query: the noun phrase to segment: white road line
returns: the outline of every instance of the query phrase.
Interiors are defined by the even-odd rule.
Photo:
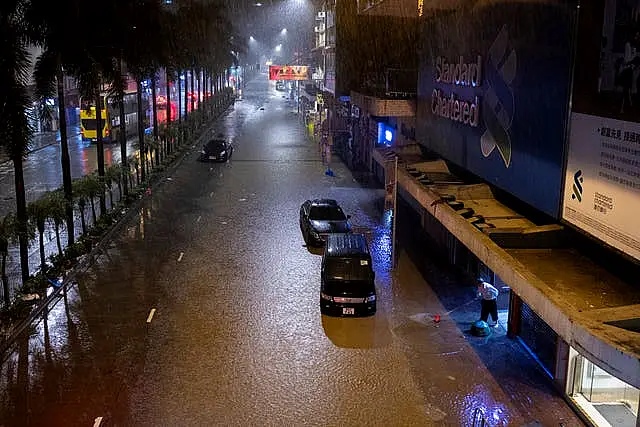
[[[202,217],[200,216],[198,217],[196,222],[200,223],[199,222],[201,221]]]
[[[99,427],[103,419],[103,417],[98,417],[96,418],[95,418],[94,422],[93,427]]]
[[[151,309],[146,322],[149,323],[151,323],[153,317],[156,310],[154,307],[153,309]]]
[[[181,262],[182,258],[183,260],[184,252],[181,252],[178,258],[178,262]]]

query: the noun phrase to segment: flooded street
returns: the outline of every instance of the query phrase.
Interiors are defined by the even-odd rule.
[[[294,105],[261,76],[246,86],[244,99],[208,129],[209,135],[224,133],[235,145],[232,161],[222,164],[197,162],[200,147],[196,145],[171,177],[163,181],[144,202],[142,208],[117,232],[114,240],[78,278],[78,282],[20,338],[0,368],[0,426],[14,426],[242,426],[288,425],[471,426],[475,409],[483,410],[490,425],[524,425],[537,419],[544,425],[582,425],[559,397],[540,391],[527,412],[496,379],[408,256],[401,252],[397,271],[391,273],[391,219],[381,211],[383,191],[356,178],[337,158],[332,166],[336,177],[326,176],[318,147],[307,139]],[[335,198],[350,217],[355,230],[365,233],[372,251],[378,299],[377,315],[367,318],[332,318],[320,315],[319,302],[321,251],[306,249],[297,218],[301,203],[312,198]],[[434,323],[429,313],[442,313],[442,320]]]

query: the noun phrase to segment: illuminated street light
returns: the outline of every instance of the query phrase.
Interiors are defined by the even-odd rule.
[[[285,28],[283,28],[281,32],[282,35],[283,33],[283,35],[287,33],[287,29]]]
[[[251,42],[255,41],[255,38],[252,36],[250,36],[250,40]]]
[[[281,51],[282,47],[281,43],[280,45],[279,43],[275,48],[275,49],[277,52]]]

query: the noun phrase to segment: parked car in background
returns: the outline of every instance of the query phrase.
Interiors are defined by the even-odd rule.
[[[308,245],[317,246],[324,244],[329,233],[345,233],[350,232],[349,216],[345,215],[342,209],[336,201],[331,199],[316,199],[314,200],[306,200],[302,205],[300,209],[300,227],[305,241]]]

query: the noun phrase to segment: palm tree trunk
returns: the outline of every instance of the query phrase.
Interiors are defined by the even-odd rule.
[[[192,68],[191,73],[191,94],[192,92],[191,101],[191,111],[194,111],[195,109],[195,72]]]
[[[106,101],[102,103],[99,86],[96,89],[96,112],[97,144],[97,152],[98,172],[99,178],[104,178],[105,172],[104,146],[103,137],[103,129],[104,125],[102,119],[102,110]],[[106,203],[104,194],[104,190],[100,192],[100,214],[103,215],[106,211]]]
[[[169,128],[172,120],[171,115],[171,105],[170,82],[170,75],[169,70],[165,68],[166,84],[166,117],[167,115],[165,130],[165,134],[166,154],[168,154],[172,151],[170,146],[169,133]]]
[[[124,106],[124,87],[122,87],[118,95],[119,99],[119,107],[120,129],[119,135],[120,139],[121,157],[121,170],[124,178],[128,165],[127,150],[126,120]],[[121,57],[119,61],[119,66],[120,76],[123,76],[123,62]],[[128,191],[125,185],[125,196],[128,195]],[[119,195],[122,197],[122,194]]]
[[[73,244],[75,239],[74,230],[73,200],[72,187],[72,180],[70,166],[70,158],[68,146],[67,126],[64,89],[63,82],[64,77],[61,64],[59,62],[57,72],[57,90],[59,109],[60,130],[61,142],[60,148],[61,150],[61,163],[63,179],[63,189],[66,202],[65,206],[67,230],[67,240],[69,245]]]
[[[59,256],[61,256],[63,255],[63,251],[60,238],[60,234],[59,230],[60,224],[56,223],[54,225],[56,240],[57,247]]]
[[[39,236],[39,249],[41,261],[41,272],[43,277],[46,271],[46,257],[44,243],[44,228],[39,228],[38,232]]]
[[[81,214],[80,220],[81,218],[81,222],[82,232],[84,236],[86,233],[86,228],[85,211],[85,207],[80,207],[79,205],[79,209]]]
[[[11,297],[10,293],[9,286],[8,278],[6,274],[6,269],[7,247],[2,251],[0,263],[1,277],[3,289],[3,299],[6,306],[10,305]]]
[[[122,196],[123,196],[122,192],[123,190],[122,185],[122,181],[118,181],[117,183],[118,189],[118,199],[119,201],[122,200]],[[123,168],[123,178],[125,181],[125,188],[127,187],[126,182],[127,177],[125,168],[124,170]]]
[[[151,79],[152,95],[153,122],[153,136],[155,141],[157,142],[159,138],[159,134],[157,114],[157,92],[156,77],[156,73],[154,72]],[[160,165],[159,164],[159,146],[156,146],[155,150],[155,154],[156,166]]]
[[[142,106],[142,83],[140,79],[137,79],[137,106],[138,110],[137,114],[138,130],[139,147],[140,153],[141,176],[141,180],[145,182],[146,174],[145,176],[146,156],[146,148],[144,140],[144,118]]]
[[[97,221],[97,217],[95,207],[94,197],[92,196],[89,197],[89,198],[92,214],[93,225],[95,226],[95,225]]]
[[[181,113],[182,106],[181,85],[182,87],[181,80],[181,74],[180,70],[178,70],[177,77],[177,98],[178,102],[177,117],[178,123],[181,123],[182,114]]]
[[[24,186],[23,163],[23,159],[21,155],[13,157],[14,171],[14,176],[16,196],[16,204],[17,208],[16,213],[16,218],[18,223],[19,243],[21,270],[22,280],[24,284],[29,278],[29,262],[28,249],[29,241],[27,235],[27,221],[28,221],[26,205],[26,198]]]
[[[113,195],[113,191],[111,187],[110,187],[108,191],[109,191],[110,202],[110,206],[112,210],[114,208]]]

